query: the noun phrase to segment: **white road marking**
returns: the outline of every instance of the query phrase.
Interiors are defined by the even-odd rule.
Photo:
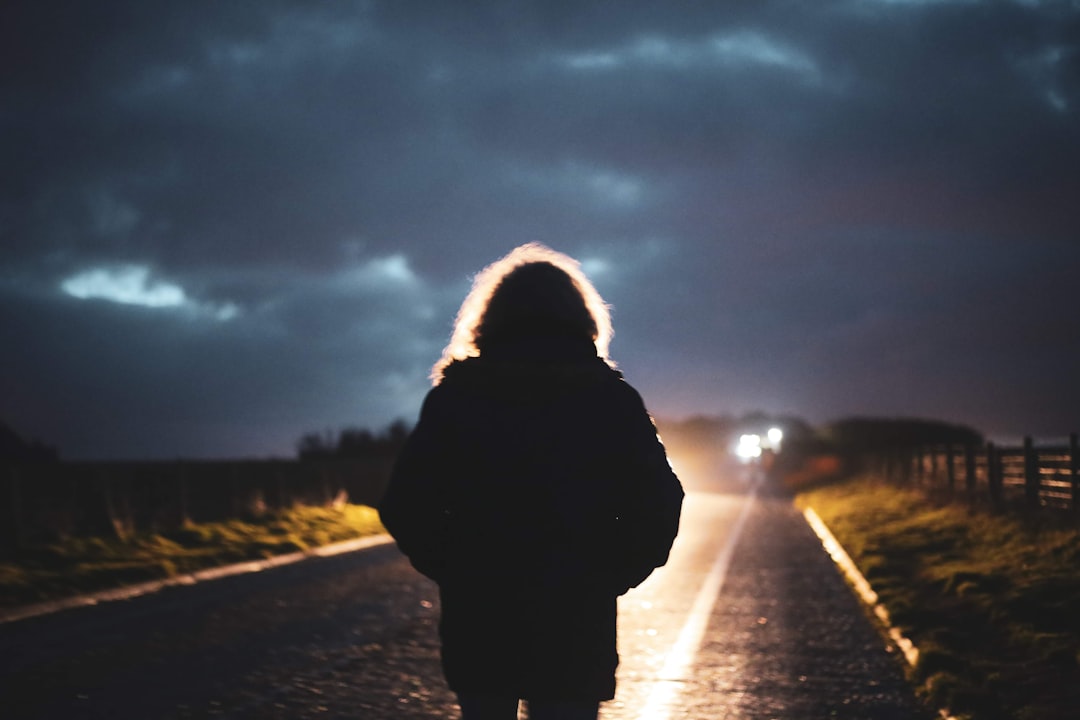
[[[306,551],[271,557],[263,560],[243,562],[229,565],[209,568],[182,575],[84,594],[59,600],[0,609],[0,624],[7,623],[73,608],[94,605],[105,602],[129,599],[159,591],[167,587],[193,584],[241,574],[257,572],[298,562],[315,556],[326,557],[365,549],[392,542],[393,538],[386,534],[379,534],[340,542]]]
[[[841,569],[864,603],[871,608],[886,628],[891,639],[903,653],[905,658],[913,668],[917,665],[919,654],[918,648],[892,624],[886,607],[880,603],[877,594],[824,522],[812,508],[808,507],[803,512],[808,523],[818,536],[824,547],[836,564]]]
[[[640,720],[664,720],[670,716],[673,701],[693,662],[706,632],[709,620],[728,571],[736,546],[756,498],[756,485],[748,495],[726,540],[696,596],[692,607],[674,645],[666,656],[665,663],[644,707],[638,716]]]
[[[901,651],[912,668],[916,667],[919,657],[919,650],[891,621],[887,608],[879,601],[879,597],[872,587],[825,523],[811,506],[804,509],[804,517],[822,542],[823,546],[846,577],[864,603],[868,605],[883,624],[890,638]],[[938,709],[938,715],[944,720],[957,720],[947,708]]]

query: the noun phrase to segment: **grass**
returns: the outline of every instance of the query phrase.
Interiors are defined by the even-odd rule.
[[[48,600],[145,581],[172,577],[211,567],[302,551],[336,542],[384,532],[374,508],[357,505],[337,507],[299,507],[255,519],[186,525],[168,533],[139,535],[126,541],[98,538],[69,538],[25,549],[16,559],[0,562],[0,606],[11,606]]]
[[[1075,718],[1080,699],[1080,530],[1076,524],[1049,517],[1038,519],[970,511],[965,505],[937,502],[915,489],[898,487],[865,477],[800,492],[795,499],[799,507],[812,507],[821,516],[876,591],[896,626],[920,649],[920,659],[911,674],[919,692],[933,705],[948,708],[954,715],[979,720]]]

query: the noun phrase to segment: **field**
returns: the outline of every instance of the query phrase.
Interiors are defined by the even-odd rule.
[[[1045,516],[1039,519],[971,512],[965,506],[932,499],[915,489],[892,486],[868,476],[798,493],[796,501],[800,507],[812,507],[827,524],[880,597],[896,626],[919,647],[920,657],[911,677],[921,692],[935,707],[944,707],[957,716],[986,720],[1009,717],[1018,720],[1074,717],[1080,702],[1080,613],[1080,531],[1072,520]]]

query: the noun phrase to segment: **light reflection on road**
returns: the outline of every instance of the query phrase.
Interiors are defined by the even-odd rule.
[[[648,716],[649,720],[664,720],[669,702],[675,700],[682,686],[722,581],[726,563],[720,561],[722,552],[730,555],[742,512],[750,501],[748,495],[693,493],[686,496],[680,530],[668,562],[645,582],[622,597],[619,602],[619,645],[620,661],[616,698],[602,706],[601,720],[636,720]]]

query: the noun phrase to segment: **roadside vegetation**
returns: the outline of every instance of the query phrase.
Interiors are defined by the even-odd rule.
[[[377,512],[371,507],[345,504],[339,507],[295,507],[287,511],[244,520],[188,525],[167,533],[138,535],[128,540],[72,537],[25,549],[15,558],[0,560],[0,606],[20,605],[151,580],[162,579],[236,562],[263,559],[383,532]]]
[[[917,488],[896,486],[865,476],[800,491],[795,498],[799,507],[812,507],[830,528],[887,607],[893,623],[920,649],[919,660],[911,675],[919,691],[933,707],[945,707],[955,716],[977,720],[1074,718],[1080,703],[1080,526],[1071,517],[996,515],[925,495]]]

